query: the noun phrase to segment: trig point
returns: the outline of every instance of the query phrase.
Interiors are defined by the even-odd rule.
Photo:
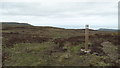
[[[90,51],[88,48],[89,43],[88,45],[89,41],[89,25],[85,25],[85,49],[81,49],[81,51],[83,51],[87,53],[91,52]]]
[[[85,28],[85,49],[87,52],[88,48],[89,38],[89,25],[86,25]]]

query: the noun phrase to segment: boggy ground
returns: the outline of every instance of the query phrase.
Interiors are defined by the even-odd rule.
[[[3,26],[2,33],[3,33],[2,37],[3,35],[3,65],[6,66],[47,66],[110,66],[119,65],[119,61],[117,49],[120,44],[120,42],[118,42],[119,36],[117,33],[118,32],[105,32],[93,30],[90,30],[90,39],[89,48],[91,51],[91,52],[87,54],[82,52],[80,49],[85,47],[84,46],[85,39],[84,36],[84,29],[67,29],[50,27],[46,27],[28,26],[21,26],[17,27]],[[115,58],[116,58],[115,60],[111,59],[111,58],[113,54],[110,52],[106,50],[112,50],[112,52],[116,53]],[[105,42],[110,42],[111,44],[107,48],[101,44]]]

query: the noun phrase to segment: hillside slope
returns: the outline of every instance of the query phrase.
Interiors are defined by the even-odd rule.
[[[118,32],[106,32],[100,31],[90,30],[90,39],[89,48],[91,51],[91,52],[87,54],[81,51],[81,48],[84,48],[85,37],[84,34],[85,30],[83,29],[68,29],[52,27],[31,26],[25,26],[5,27],[3,26],[4,29],[2,29],[3,37],[3,45],[2,43],[3,49],[3,66],[110,66],[119,65],[119,59],[116,58],[118,53],[116,52],[118,47],[120,44],[120,42],[117,41],[119,36],[117,33]],[[110,45],[107,44],[107,47],[101,44],[105,42],[110,42]],[[112,57],[113,55],[116,56],[114,60]],[[116,55],[110,52],[113,51]],[[111,49],[106,49],[109,48]]]
[[[115,29],[107,29],[101,28],[97,30],[102,31],[114,32],[117,32],[119,30]]]
[[[1,25],[11,25],[12,26],[17,25],[15,26],[19,25],[23,26],[27,25],[31,25],[27,23],[23,23],[13,22],[0,22],[1,23],[3,24]]]

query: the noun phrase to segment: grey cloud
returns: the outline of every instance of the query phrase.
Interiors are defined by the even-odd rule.
[[[25,15],[30,16],[45,16],[60,17],[66,17],[77,16],[81,15],[85,16],[94,15],[99,15],[103,16],[108,15],[114,15],[117,13],[113,12],[111,11],[113,10],[108,10],[112,8],[109,8],[109,4],[110,5],[112,4],[108,2],[107,4],[107,2],[103,3],[89,2],[76,2],[60,3],[55,4],[53,3],[52,5],[48,5],[46,6],[45,4],[39,3],[26,3],[22,2],[24,3],[12,2],[0,2],[0,4],[3,6],[0,6],[0,10],[4,10],[0,12],[3,14],[1,15],[18,15],[27,16]],[[106,9],[105,11],[103,7],[107,8],[108,7],[107,11]],[[68,12],[69,14],[66,13]],[[105,6],[106,4],[107,6]]]

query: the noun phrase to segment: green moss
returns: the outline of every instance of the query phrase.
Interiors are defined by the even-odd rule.
[[[69,52],[75,53],[79,53],[81,48],[83,45],[74,45],[76,46],[72,45],[74,46],[68,46],[67,48]]]
[[[45,56],[49,55],[45,52],[48,51],[50,50],[48,49],[52,49],[53,45],[54,47],[53,43],[49,42],[45,42],[47,43],[38,44],[40,43],[35,43],[31,44],[27,43],[23,43],[14,45],[14,47],[12,48],[6,48],[5,47],[4,52],[9,54],[9,58],[7,59],[5,60],[7,61],[2,62],[6,65],[4,66],[28,66],[33,65],[31,66],[38,65],[47,65],[47,60],[46,62],[47,58],[46,60],[47,57]]]

